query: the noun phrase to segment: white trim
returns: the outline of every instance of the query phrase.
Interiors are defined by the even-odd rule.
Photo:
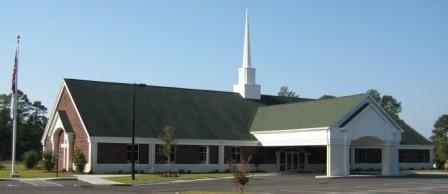
[[[73,105],[78,117],[81,122],[83,128],[87,136],[88,141],[90,140],[90,136],[88,132],[82,117],[81,116],[75,102],[67,85],[64,79],[64,85],[68,94]]]
[[[192,139],[177,139],[175,143],[177,145],[214,145],[237,146],[261,146],[261,143],[258,141],[236,140],[224,140]],[[105,137],[93,136],[89,138],[91,142],[104,143],[124,143],[129,144],[127,143],[131,142],[131,137]],[[135,140],[136,143],[145,144],[161,144],[163,143],[160,139],[156,138],[146,138],[136,137]]]
[[[297,132],[308,131],[325,130],[329,129],[329,127],[327,126],[325,127],[321,127],[307,128],[289,129],[278,130],[260,131],[252,131],[249,133],[254,134],[263,134],[280,133]]]
[[[53,103],[53,108],[51,113],[49,122],[47,122],[47,124],[45,128],[45,130],[41,139],[41,144],[42,142],[43,147],[45,147],[45,141],[48,134],[48,131],[50,127],[53,122],[57,107],[57,106],[59,103],[60,99],[62,95],[62,93],[65,87],[65,85],[63,82],[59,87],[59,92],[54,104]]]
[[[378,102],[369,95],[368,98],[376,107],[378,109],[383,113],[383,117],[384,115],[388,120],[394,124],[397,129],[399,129],[399,131],[403,133],[404,131],[395,121],[384,109],[384,108],[380,107],[382,106],[378,104]]]

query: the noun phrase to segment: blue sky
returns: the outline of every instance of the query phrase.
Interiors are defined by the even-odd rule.
[[[16,33],[22,36],[20,64],[19,87],[34,100],[40,100],[51,109],[63,78],[72,78],[169,86],[230,91],[237,80],[237,69],[241,64],[243,37],[244,9],[249,8],[251,33],[252,63],[257,69],[257,82],[262,85],[262,93],[275,94],[281,85],[286,85],[303,97],[317,98],[326,93],[339,96],[361,93],[373,88],[384,94],[392,95],[402,102],[403,111],[400,116],[428,138],[435,120],[441,115],[448,113],[448,1],[440,0],[348,1],[250,0],[216,1],[190,0],[168,1],[18,1],[1,1],[0,9],[0,93],[9,92]]]

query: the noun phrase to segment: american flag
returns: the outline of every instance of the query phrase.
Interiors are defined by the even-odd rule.
[[[14,119],[16,107],[17,105],[17,88],[18,70],[18,46],[15,53],[15,56],[12,75],[12,85],[11,90],[12,88],[11,100],[11,104],[10,115],[11,119]]]
[[[12,75],[12,88],[11,88],[13,93],[15,93],[17,88],[16,89],[17,79],[18,61],[18,54],[17,50],[16,50],[14,63]]]

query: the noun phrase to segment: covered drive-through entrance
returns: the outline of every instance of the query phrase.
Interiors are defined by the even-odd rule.
[[[399,173],[398,154],[398,148],[401,137],[402,130],[371,98],[370,96],[362,100],[346,114],[335,122],[326,127],[305,128],[278,130],[254,131],[250,132],[265,146],[280,146],[284,147],[289,146],[299,147],[306,146],[325,146],[326,150],[326,165],[325,167],[327,176],[346,176],[350,175],[350,164],[354,157],[354,148],[372,148],[381,150],[381,175],[395,175]],[[299,171],[305,168],[307,153],[297,148],[280,150],[278,156],[281,171]]]

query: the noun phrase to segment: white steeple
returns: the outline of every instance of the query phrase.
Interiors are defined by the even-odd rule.
[[[246,9],[245,22],[245,29],[244,38],[243,55],[243,59],[242,63],[243,67],[250,67],[251,65],[250,50],[250,46],[249,29],[248,11],[248,9]]]
[[[250,49],[249,28],[248,10],[246,8],[245,25],[244,41],[243,50],[243,56],[242,67],[238,69],[239,75],[238,84],[234,85],[233,91],[240,94],[243,97],[249,99],[260,99],[261,87],[260,85],[256,84],[255,80],[256,76],[255,77],[256,69],[251,67]]]

